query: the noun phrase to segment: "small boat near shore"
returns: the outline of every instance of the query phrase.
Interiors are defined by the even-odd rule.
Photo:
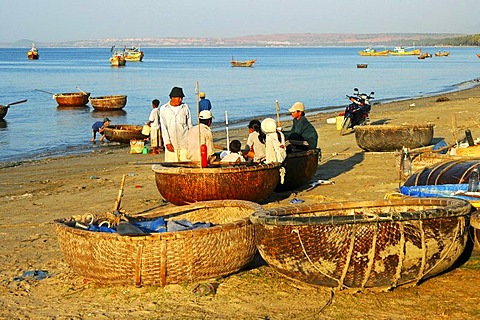
[[[0,120],[3,120],[5,117],[11,105],[14,105],[22,103],[27,102],[27,99],[23,99],[25,100],[22,100],[14,102],[4,105],[0,105]]]
[[[262,257],[270,267],[287,278],[300,281],[311,285],[335,288],[339,290],[387,290],[408,284],[415,285],[426,279],[446,271],[451,268],[464,251],[468,242],[471,207],[469,201],[447,198],[402,198],[389,200],[311,204],[307,205],[293,205],[256,211],[250,218],[255,227],[255,236],[257,247]]]
[[[89,92],[75,92],[73,93],[64,93],[54,94],[54,97],[59,106],[65,106],[76,107],[88,105],[87,104],[89,100],[90,94]]]
[[[309,182],[315,174],[317,170],[319,161],[321,158],[321,150],[317,148],[318,149],[297,152],[287,153],[287,156],[282,165],[285,169],[285,175],[283,184],[279,182],[275,188],[275,192],[280,192],[293,190]]]
[[[182,205],[199,201],[231,199],[252,201],[257,202],[264,200],[274,191],[280,180],[280,163],[252,165],[235,165],[201,168],[197,162],[168,162],[160,164],[153,164],[152,169],[155,173],[155,179],[158,191],[164,199],[176,205]]]
[[[124,108],[127,102],[127,96],[125,95],[111,95],[109,96],[90,97],[90,102],[92,106],[95,110],[106,111],[120,110]]]
[[[364,56],[388,56],[390,50],[386,50],[378,51],[370,47],[367,48],[358,52],[359,55]]]
[[[430,58],[433,56],[427,52],[425,52],[423,53],[416,58],[420,59]]]
[[[230,62],[232,67],[252,67],[256,61],[256,59],[244,61],[240,61],[234,60],[233,56]]]
[[[217,201],[201,202],[186,206],[171,207],[146,214],[123,215],[128,220],[127,225],[136,229],[143,228],[143,234],[131,235],[120,233],[119,223],[115,226],[116,221],[110,217],[114,214],[87,214],[54,220],[54,227],[60,249],[67,264],[77,273],[90,281],[104,285],[164,286],[171,284],[193,282],[225,276],[236,272],[252,261],[257,252],[255,242],[254,227],[248,218],[253,212],[260,209],[260,204],[244,201],[221,200]],[[203,227],[169,231],[169,225],[178,226],[185,223],[199,224]],[[103,223],[112,227],[104,227],[110,232],[102,231],[98,225]],[[152,225],[159,226],[159,230],[144,230]]]
[[[357,66],[356,64],[357,68],[367,68],[368,66],[368,64],[357,64]]]
[[[132,139],[138,140],[142,140],[149,137],[142,134],[143,126],[139,125],[129,125],[121,124],[119,125],[110,125],[105,128],[105,137],[110,141],[122,143],[129,144]]]
[[[427,146],[430,144],[433,138],[434,130],[434,124],[429,123],[427,124],[414,124],[392,125],[370,125],[356,126],[354,128],[357,145],[361,148],[367,151],[373,151],[380,152],[401,150],[404,147],[412,149]]]
[[[126,61],[131,62],[140,62],[142,61],[144,56],[144,52],[142,51],[141,51],[140,47],[132,47],[128,48],[125,48],[125,54],[124,52],[125,59]]]
[[[29,60],[35,60],[39,59],[39,54],[37,49],[34,43],[32,43],[32,45],[31,49],[27,52],[27,56]]]

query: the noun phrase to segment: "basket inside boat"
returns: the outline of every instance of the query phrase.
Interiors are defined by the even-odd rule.
[[[122,236],[117,233],[94,232],[69,226],[66,219],[56,220],[54,225],[60,247],[66,261],[77,273],[92,281],[103,284],[163,285],[214,278],[236,272],[250,262],[256,251],[254,240],[254,228],[248,217],[256,210],[261,209],[260,205],[252,202],[235,200],[197,202],[196,204],[171,208],[166,216],[159,212],[152,213],[151,217],[163,216],[167,220],[175,220],[186,219],[192,222],[211,222],[213,227],[173,232],[155,233],[142,236]]]
[[[468,238],[468,220],[471,210],[470,204],[463,200],[447,198],[434,198],[428,199],[404,198],[376,201],[329,203],[322,203],[311,205],[290,206],[255,212],[250,219],[254,223],[257,247],[264,260],[275,270],[288,278],[314,285],[331,287],[339,289],[374,289],[387,290],[404,284],[416,284],[422,280],[444,271],[451,267],[464,251]]]

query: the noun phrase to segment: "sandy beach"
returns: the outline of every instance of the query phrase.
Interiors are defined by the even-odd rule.
[[[20,163],[3,164],[0,168],[0,233],[1,237],[0,264],[2,272],[0,276],[0,319],[293,319],[460,319],[476,319],[480,317],[480,254],[477,248],[452,270],[429,279],[413,287],[400,287],[388,292],[366,292],[351,294],[341,291],[333,293],[329,288],[319,288],[288,280],[275,272],[258,257],[246,269],[229,276],[204,282],[215,283],[218,287],[214,295],[200,296],[191,292],[198,282],[158,287],[111,286],[92,283],[75,273],[63,260],[52,225],[53,220],[79,214],[112,211],[123,174],[127,174],[122,207],[127,213],[142,212],[173,206],[164,202],[157,190],[151,166],[143,163],[163,161],[163,155],[129,154],[129,147],[118,148],[99,148],[87,154]],[[382,153],[362,151],[357,145],[353,133],[341,137],[334,124],[327,124],[326,119],[337,115],[330,113],[311,113],[307,112],[307,117],[317,128],[322,159],[314,179],[331,180],[336,184],[319,186],[311,191],[301,188],[291,193],[274,193],[261,204],[268,208],[286,205],[294,197],[309,203],[347,201],[378,200],[399,188],[398,154],[394,152]],[[480,86],[472,89],[430,97],[373,105],[370,117],[372,123],[409,124],[430,122],[435,124],[434,142],[443,139],[452,144],[454,135],[463,136],[464,130],[470,128],[474,138],[480,137],[478,114],[480,107]],[[22,274],[34,270],[44,270],[50,276],[42,280],[36,280]],[[246,129],[230,130],[230,137],[239,139],[245,144],[248,133]],[[224,132],[216,132],[215,144],[225,145]],[[291,121],[283,121],[282,126],[288,130]]]

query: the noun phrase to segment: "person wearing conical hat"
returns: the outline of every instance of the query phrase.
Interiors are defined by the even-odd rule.
[[[305,116],[305,108],[303,102],[295,102],[288,111],[292,114],[293,121],[292,130],[283,132],[290,144],[298,145],[302,145],[304,141],[309,145],[304,147],[307,149],[313,149],[317,148],[318,140],[318,134],[314,126],[309,122]]]

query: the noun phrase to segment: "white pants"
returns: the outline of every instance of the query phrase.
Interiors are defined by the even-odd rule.
[[[168,151],[165,147],[165,162],[171,162],[188,161],[187,156],[187,149],[174,150],[174,152],[172,152]]]

